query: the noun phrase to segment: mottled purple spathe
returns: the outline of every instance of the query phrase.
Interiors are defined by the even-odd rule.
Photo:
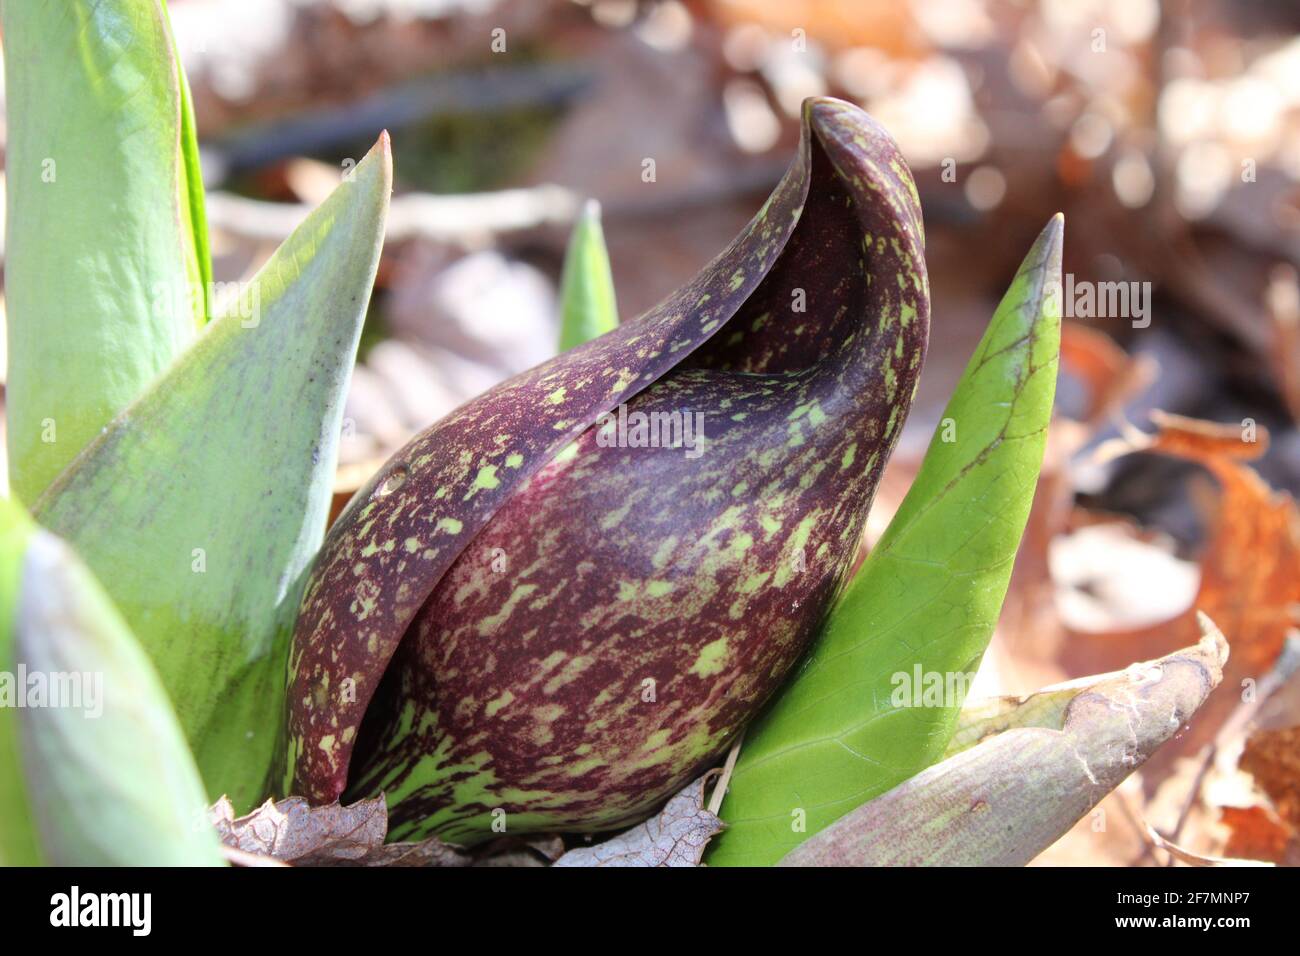
[[[799,154],[768,202],[740,236],[695,279],[650,313],[493,389],[414,438],[351,502],[327,538],[304,598],[291,661],[287,755],[291,791],[321,802],[385,791],[395,832],[406,836],[431,832],[466,843],[488,838],[502,811],[509,832],[607,829],[646,814],[717,754],[780,684],[819,626],[854,554],[876,484],[906,418],[928,336],[929,307],[920,210],[911,176],[891,138],[860,109],[834,99],[807,101]],[[703,415],[706,443],[698,457],[675,447],[608,447],[592,424],[623,402],[630,412]]]

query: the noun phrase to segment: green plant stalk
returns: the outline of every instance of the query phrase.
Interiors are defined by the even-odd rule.
[[[15,504],[0,499],[0,670],[6,682],[3,694],[23,695],[25,706],[13,699],[0,708],[0,863],[7,865],[221,865],[218,840],[206,817],[204,792],[174,713],[155,672],[112,603],[79,559],[55,536],[34,527]],[[69,699],[29,698],[36,687],[75,695]]]
[[[600,206],[593,200],[588,200],[574,228],[567,247],[561,282],[561,320],[559,351],[563,352],[606,333],[619,325],[614,284],[600,220]]]
[[[205,319],[204,292],[209,271],[203,227],[202,191],[184,81],[162,5],[156,0],[69,0],[65,2],[10,2],[3,5],[8,132],[6,277],[9,371],[6,393],[10,483],[16,497],[31,504],[62,469],[190,343]]]
[[[18,718],[20,711],[11,706],[0,706],[0,866],[38,865],[41,857],[21,771]],[[23,561],[34,527],[20,507],[0,498],[0,672],[13,673],[13,654],[14,623],[23,579]]]

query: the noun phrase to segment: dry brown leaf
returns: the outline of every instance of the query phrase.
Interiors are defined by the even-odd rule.
[[[1151,386],[1159,369],[1151,356],[1131,356],[1106,334],[1078,323],[1062,322],[1061,341],[1061,366],[1081,380],[1088,392],[1088,405],[1084,413],[1085,421],[1095,426],[1111,414],[1119,412],[1128,401]]]
[[[1300,726],[1273,730],[1265,729],[1257,730],[1247,739],[1239,766],[1252,775],[1260,788],[1268,795],[1279,817],[1295,831],[1300,831]]]
[[[913,16],[905,4],[889,3],[863,3],[859,0],[789,0],[785,3],[773,3],[762,0],[712,0],[701,7],[710,17],[727,26],[758,24],[775,33],[788,37],[795,28],[806,31],[807,36],[835,50],[867,45],[886,52],[892,57],[917,57],[927,51],[929,46],[924,35],[916,28]]]
[[[1245,461],[1259,457],[1267,449],[1267,433],[1260,427],[1253,442],[1244,439],[1242,425],[1220,425],[1157,412],[1151,414],[1158,431],[1132,450],[1156,451],[1205,466],[1222,489],[1200,562],[1201,582],[1193,605],[1174,619],[1143,628],[1094,634],[1072,633],[1063,659],[1070,672],[1119,666],[1135,654],[1158,656],[1186,643],[1197,634],[1196,611],[1204,611],[1231,637],[1232,657],[1219,690],[1211,697],[1194,727],[1161,755],[1166,758],[1193,751],[1211,740],[1221,723],[1239,704],[1247,680],[1258,682],[1276,662],[1288,629],[1294,626],[1294,608],[1300,601],[1300,515],[1290,494],[1274,491]]]
[[[1220,820],[1229,832],[1224,852],[1227,856],[1260,860],[1282,863],[1294,839],[1288,828],[1268,808],[1261,806],[1240,807],[1224,806],[1219,809]]]
[[[1262,426],[1256,427],[1254,438],[1247,438],[1241,423],[1218,423],[1152,410],[1150,417],[1157,430],[1146,443],[1139,444],[1133,449],[1158,452],[1202,464],[1226,485],[1237,475],[1231,470],[1223,468],[1223,460],[1246,461],[1259,459],[1267,452],[1269,445],[1269,432]]]
[[[387,828],[387,813],[383,795],[344,807],[339,804],[313,807],[304,798],[292,797],[279,801],[268,801],[247,815],[236,818],[230,801],[224,795],[210,810],[210,817],[223,844],[239,851],[300,866],[467,866],[470,858],[455,848],[435,839],[416,843],[384,844]]]
[[[571,850],[556,861],[554,866],[575,867],[609,866],[614,867],[697,867],[709,839],[723,829],[724,824],[717,816],[704,809],[704,791],[709,775],[704,775],[671,799],[659,815],[603,843]]]

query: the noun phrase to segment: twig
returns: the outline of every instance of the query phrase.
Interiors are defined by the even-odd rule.
[[[244,867],[287,867],[290,865],[272,857],[246,851],[222,844],[220,851],[224,859],[232,865]]]
[[[436,241],[472,241],[498,234],[573,222],[580,207],[580,198],[571,190],[551,183],[534,187],[464,195],[406,194],[392,198],[385,234],[390,242],[422,237]],[[213,192],[207,197],[207,220],[212,227],[249,239],[280,242],[306,218],[312,207],[307,204],[275,203],[249,199],[224,192]]]
[[[742,729],[729,751],[724,767],[711,795],[707,808],[711,814],[718,815],[744,739],[744,729]]]
[[[1272,867],[1276,865],[1270,862],[1246,859],[1215,857],[1195,853],[1184,848],[1165,838],[1148,822],[1144,822],[1145,833],[1151,845],[1164,850],[1170,855],[1171,861],[1177,860],[1192,866],[1203,867]]]

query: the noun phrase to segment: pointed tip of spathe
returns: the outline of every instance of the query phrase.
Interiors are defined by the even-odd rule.
[[[602,209],[600,201],[595,198],[587,198],[583,203],[580,212],[580,219],[587,222],[592,222],[599,223],[602,215]]]
[[[834,134],[846,132],[846,127],[860,130],[865,127],[873,137],[887,142],[897,151],[892,135],[866,110],[858,104],[832,96],[806,97],[801,105],[804,122],[824,132]]]
[[[843,108],[847,107],[857,109],[856,105],[837,97],[827,95],[807,96],[802,103],[803,113],[810,113],[817,110]]]
[[[915,259],[923,260],[924,225],[919,195],[910,169],[899,145],[887,128],[857,104],[829,96],[807,97],[803,103],[803,136],[815,139],[829,155],[850,193],[868,204],[879,202],[881,196],[896,197],[895,209],[904,209],[915,245]]]

